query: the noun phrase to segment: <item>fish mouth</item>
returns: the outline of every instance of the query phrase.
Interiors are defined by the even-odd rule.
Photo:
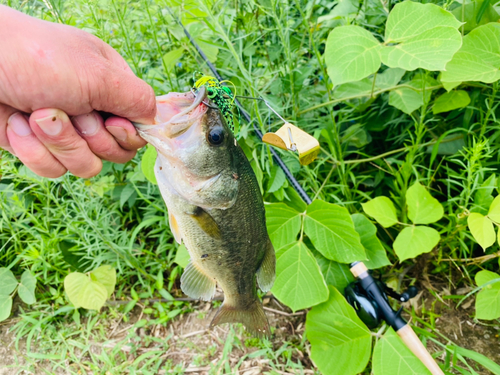
[[[179,93],[173,92],[156,98],[157,108],[157,114],[155,118],[155,124],[150,125],[135,123],[131,123],[135,126],[142,138],[151,143],[154,143],[152,138],[162,138],[162,136],[169,138],[174,138],[179,136],[186,132],[207,110],[207,106],[204,102],[207,97],[207,91],[205,86],[201,86],[196,92]]]

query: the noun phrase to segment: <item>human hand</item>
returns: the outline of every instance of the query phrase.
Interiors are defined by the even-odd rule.
[[[111,47],[96,37],[76,28],[35,19],[0,4],[0,88],[0,147],[14,153],[29,169],[42,176],[54,178],[63,175],[67,170],[80,177],[89,178],[99,173],[102,167],[101,159],[122,163],[131,159],[135,154],[135,150],[145,145],[145,141],[140,138],[130,121],[142,123],[153,123],[156,110],[155,96],[151,87],[135,76],[123,58]],[[105,120],[97,111],[114,114]]]

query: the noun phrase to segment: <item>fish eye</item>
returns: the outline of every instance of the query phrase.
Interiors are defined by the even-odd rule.
[[[212,129],[211,129],[208,134],[208,140],[210,144],[215,145],[219,145],[223,143],[224,139],[224,131],[222,127],[217,127]]]

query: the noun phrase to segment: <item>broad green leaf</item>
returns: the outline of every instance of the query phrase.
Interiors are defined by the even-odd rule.
[[[476,211],[484,214],[488,213],[488,209],[492,210],[491,206],[494,200],[492,195],[493,191],[497,186],[497,178],[495,174],[491,174],[476,190],[474,197],[474,204],[480,207],[480,211]],[[490,216],[488,217],[495,222],[494,218],[496,218],[494,211],[496,211],[493,206],[493,218],[493,220]],[[500,205],[500,200],[498,202]],[[500,219],[500,217],[497,218]]]
[[[84,273],[75,272],[67,275],[64,280],[64,288],[69,299],[72,304],[77,308],[81,307],[79,300],[79,294],[82,286],[87,283],[91,281]]]
[[[133,185],[129,183],[122,189],[120,196],[120,209],[122,209],[124,204],[128,201],[131,196],[135,191],[135,190]]]
[[[395,207],[392,201],[388,198],[384,196],[379,196],[367,202],[362,204],[363,209],[366,214],[373,218],[381,225],[385,228],[390,227],[397,223],[398,221]]]
[[[312,308],[307,315],[306,324],[306,334],[311,344],[311,357],[323,375],[354,375],[360,373],[365,369],[371,354],[371,333],[357,316],[354,310],[334,287],[330,287],[330,296],[328,301]]]
[[[157,151],[152,145],[148,144],[147,148],[142,157],[141,162],[141,168],[144,175],[148,181],[154,184],[158,184],[157,183],[156,177],[154,173],[154,168],[156,161],[157,155]]]
[[[401,262],[406,259],[414,258],[423,253],[428,253],[439,243],[440,237],[439,232],[432,228],[424,226],[411,226],[403,229],[396,238],[393,244],[393,247]]]
[[[439,87],[439,82],[428,76],[424,77],[420,75],[416,75],[413,79],[405,84],[407,87],[400,87],[390,92],[389,97],[389,104],[408,114],[410,114],[417,109],[421,107],[424,103],[428,103],[430,99],[433,90]]]
[[[22,274],[18,289],[18,294],[21,299],[27,304],[33,304],[36,300],[35,293],[36,283],[36,279],[29,270],[25,270]]]
[[[392,328],[389,328],[382,338],[378,340],[375,346],[373,356],[373,375],[399,375],[403,374],[408,375],[431,375],[431,373],[425,366],[405,344]]]
[[[173,49],[166,53],[163,57],[163,61],[168,70],[172,69],[177,61],[182,57],[184,52],[184,48],[176,48],[178,49]]]
[[[358,4],[357,0],[339,0],[337,4],[329,14],[318,18],[318,23],[323,23],[330,20],[351,15],[355,15],[358,11]]]
[[[443,71],[441,81],[446,82],[469,81],[479,81],[487,83],[491,83],[500,79],[500,24],[496,23],[489,23],[473,30],[463,38],[463,44],[459,51],[454,55],[451,61],[447,63],[445,71]]]
[[[437,199],[433,198],[426,188],[416,181],[406,192],[406,201],[408,208],[408,216],[414,224],[428,224],[433,223],[441,219],[444,213],[443,207]]]
[[[433,113],[436,114],[450,111],[456,109],[465,107],[469,104],[471,100],[467,92],[463,90],[454,90],[456,91],[449,92],[442,95],[435,100],[433,108]]]
[[[329,75],[334,86],[348,82],[358,81],[376,72],[379,68],[381,62],[379,52],[381,45],[370,32],[359,26],[340,26],[333,29],[330,33],[327,40],[325,50],[325,61]]]
[[[487,0],[489,4],[485,4],[485,1],[480,0],[476,0],[469,3],[461,4],[452,10],[452,14],[461,22],[465,22],[464,29],[465,32],[469,32],[475,28],[482,25],[492,22],[497,22],[500,18],[500,16],[492,5],[495,2]],[[478,22],[478,16],[481,9],[484,11]],[[464,12],[464,18],[461,17]]]
[[[285,203],[290,207],[302,213],[306,211],[307,207],[307,205],[297,192],[293,187],[290,186],[285,189],[286,199]]]
[[[333,286],[342,293],[347,285],[354,281],[354,278],[348,266],[326,258],[317,251],[314,251],[314,255],[324,277],[326,284],[330,286]]]
[[[273,245],[276,250],[297,240],[297,236],[300,230],[301,222],[301,218],[299,212],[282,203],[273,203],[265,206],[266,212],[266,222],[269,236]]]
[[[393,90],[389,93],[389,104],[397,108],[406,114],[410,114],[414,111],[419,108],[424,104],[423,100],[422,93],[409,88],[401,87]]]
[[[392,68],[398,67],[408,70],[414,70],[418,68],[423,68],[429,70],[443,70],[447,62],[451,60],[453,56],[462,44],[461,36],[457,28],[461,25],[452,14],[433,4],[424,4],[406,1],[395,5],[388,18],[386,25],[384,46],[380,51],[382,62]]]
[[[472,234],[475,239],[484,250],[494,244],[496,237],[493,224],[489,218],[482,215],[478,213],[471,213],[468,218],[468,226]]]
[[[85,261],[82,255],[78,255],[77,252],[76,243],[72,241],[68,240],[61,240],[58,245],[59,249],[61,251],[64,261],[75,271],[85,272]]]
[[[445,88],[447,92],[449,92],[461,84],[463,82],[441,82],[443,86],[444,90]]]
[[[76,308],[82,307],[88,309],[100,310],[106,301],[108,293],[106,287],[97,281],[93,280],[84,274],[78,272],[74,272],[66,276],[64,282],[64,287],[69,299]]]
[[[177,249],[176,255],[174,259],[174,262],[183,268],[184,268],[188,265],[190,258],[190,256],[184,244],[181,244]]]
[[[359,213],[357,214],[352,214],[351,217],[353,221],[355,230],[357,231],[360,236],[361,242],[366,252],[368,260],[363,262],[369,269],[373,269],[382,267],[391,264],[387,257],[386,252],[382,244],[376,235],[377,230],[375,225],[364,215]]]
[[[371,77],[363,79],[359,81],[341,84],[335,89],[334,98],[339,99],[345,99],[363,96],[369,96],[372,92],[376,92],[379,90],[389,89],[397,85],[406,71],[399,68],[388,68],[384,72]],[[375,85],[372,83],[375,76]]]
[[[8,295],[13,292],[18,284],[18,282],[14,275],[9,269],[3,267],[1,268],[0,269],[0,295]]]
[[[91,279],[95,281],[99,282],[106,288],[107,292],[107,299],[113,294],[116,283],[116,269],[109,265],[105,265],[100,267],[99,267],[90,273]]]
[[[329,203],[320,200],[316,200],[308,206],[304,226],[304,231],[311,240],[316,248],[327,258],[342,263],[348,263],[353,261],[366,259],[366,254],[361,244],[359,235],[354,229],[351,217],[346,209],[337,205]]]
[[[493,221],[499,224],[500,224],[500,195],[496,196],[490,206],[488,213],[488,217]]]
[[[328,299],[328,290],[318,265],[315,259],[305,244],[301,241],[287,245],[276,252],[276,278],[272,290],[273,294],[282,302],[288,306],[294,311],[310,307],[323,302]]]
[[[268,183],[267,192],[270,193],[277,191],[278,189],[282,187],[286,180],[286,177],[283,171],[279,166],[276,165],[275,164],[271,170],[271,178],[270,178]]]
[[[89,282],[82,285],[78,298],[78,300],[81,306],[86,309],[97,310],[99,311],[104,305],[108,297],[107,298],[108,293],[106,287],[99,282],[91,280],[87,278]]]
[[[481,286],[491,281],[491,283],[483,287],[476,297],[476,319],[496,319],[500,317],[500,275],[491,271],[483,270],[476,274],[475,280],[477,285]],[[498,280],[495,283],[494,280]]]
[[[393,87],[398,84],[403,76],[407,72],[403,69],[399,68],[387,68],[384,72],[377,74],[375,84],[376,89],[385,89]]]
[[[12,303],[13,301],[10,295],[6,294],[0,294],[0,322],[5,320],[10,316],[12,308]]]

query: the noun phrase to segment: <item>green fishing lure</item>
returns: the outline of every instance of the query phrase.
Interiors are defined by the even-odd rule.
[[[234,134],[237,135],[239,131],[239,126],[238,122],[235,122],[233,112],[235,97],[230,88],[221,84],[227,82],[232,83],[228,81],[220,81],[214,77],[210,76],[203,76],[195,82],[194,87],[195,93],[202,86],[207,87],[207,97],[218,107],[226,121],[227,124]]]

